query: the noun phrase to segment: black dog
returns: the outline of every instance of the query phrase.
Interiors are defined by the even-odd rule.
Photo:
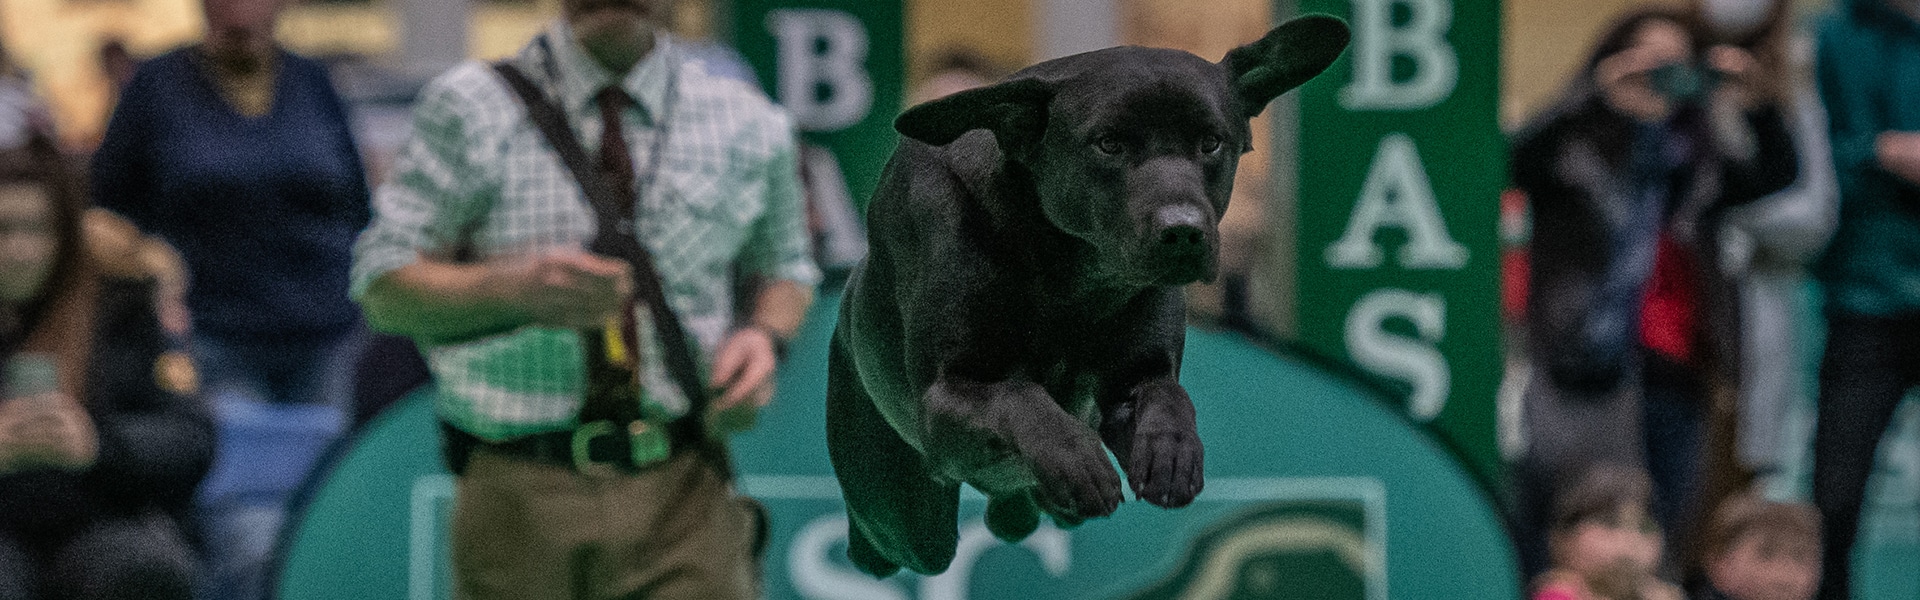
[[[1102,442],[1119,458],[1136,496],[1162,508],[1186,506],[1202,489],[1202,450],[1189,397],[1177,381],[1184,341],[1184,284],[1214,277],[1218,221],[1227,206],[1239,156],[1250,148],[1249,120],[1274,98],[1322,72],[1347,45],[1348,28],[1332,16],[1308,16],[1283,24],[1255,43],[1236,49],[1217,65],[1180,51],[1125,46],[1039,63],[1000,83],[917,106],[898,117],[895,129],[904,134],[869,208],[871,254],[850,280],[831,348],[827,439],[851,518],[849,555],[858,568],[879,577],[904,567],[926,574],[944,572],[955,554],[958,484],[967,482],[990,497],[986,520],[995,536],[1014,542],[1034,532],[1042,509],[1064,526],[1113,513],[1123,498]]]

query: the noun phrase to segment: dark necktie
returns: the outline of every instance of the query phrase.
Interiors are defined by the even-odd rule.
[[[600,167],[608,180],[626,195],[632,195],[635,175],[630,149],[625,139],[621,116],[625,109],[634,102],[619,86],[608,86],[600,91],[595,98],[602,117],[603,125],[599,157]]]
[[[632,157],[625,138],[621,115],[634,100],[619,87],[614,85],[602,89],[595,97],[603,122],[599,160],[599,166],[608,183],[612,184],[626,200],[620,217],[629,222],[634,221],[635,191],[635,174]],[[638,345],[634,300],[629,296],[621,313],[618,345],[622,347],[624,356],[608,344],[609,361],[631,369],[638,364]]]

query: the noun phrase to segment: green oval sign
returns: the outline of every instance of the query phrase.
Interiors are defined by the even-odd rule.
[[[960,554],[949,573],[936,577],[898,576],[878,581],[861,574],[845,559],[846,519],[824,445],[825,348],[836,307],[823,301],[784,368],[776,402],[762,417],[760,427],[735,441],[743,490],[763,500],[771,511],[774,540],[765,567],[767,598],[861,600],[1259,598],[1385,600],[1391,598],[1516,598],[1520,594],[1512,552],[1489,496],[1450,454],[1392,408],[1395,403],[1352,381],[1264,348],[1237,335],[1192,330],[1182,379],[1195,399],[1207,455],[1208,486],[1193,506],[1169,511],[1130,501],[1113,516],[1068,531],[1048,526],[1020,545],[995,541],[979,518],[986,502],[977,493],[964,496]],[[323,481],[290,533],[279,589],[282,600],[365,598],[448,599],[445,530],[454,486],[440,465],[429,393],[419,393],[392,408],[364,430]]]

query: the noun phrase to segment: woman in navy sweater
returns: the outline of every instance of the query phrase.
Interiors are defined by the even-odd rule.
[[[283,0],[203,0],[208,26],[206,40],[145,62],[125,89],[91,168],[96,202],[171,242],[181,252],[190,273],[188,304],[192,317],[191,345],[226,440],[252,416],[293,405],[332,404],[360,325],[347,293],[351,243],[369,219],[368,187],[343,106],[322,65],[279,48],[270,37]],[[249,498],[240,503],[214,482],[289,480],[284,462],[267,474],[262,450],[239,452],[223,447],[199,501],[218,587],[255,596],[288,490],[245,490]]]

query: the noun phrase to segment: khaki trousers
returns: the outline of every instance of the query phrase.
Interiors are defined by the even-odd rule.
[[[750,499],[735,496],[730,482],[698,453],[684,452],[637,475],[585,476],[566,468],[480,450],[473,454],[465,474],[457,480],[451,544],[455,598],[462,600],[743,600],[759,598],[759,572],[753,553],[761,515]]]

